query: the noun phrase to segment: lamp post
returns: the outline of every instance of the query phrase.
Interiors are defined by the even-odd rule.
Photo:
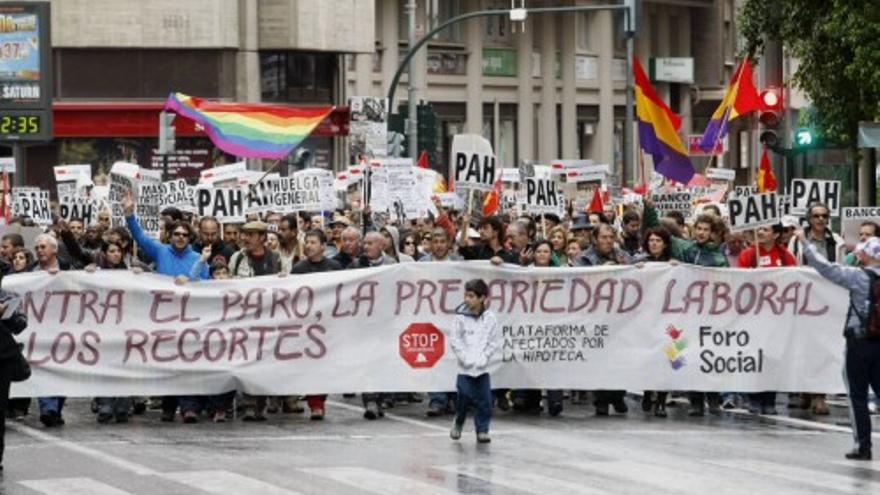
[[[636,0],[625,0],[623,4],[579,6],[567,6],[511,9],[507,10],[486,10],[469,12],[449,19],[437,26],[416,42],[411,41],[415,38],[410,35],[410,47],[398,66],[389,88],[387,96],[389,108],[394,108],[394,97],[403,72],[415,54],[436,34],[454,24],[473,18],[495,16],[509,16],[512,21],[524,21],[529,14],[539,14],[607,11],[621,11],[624,15],[624,20],[628,60],[626,64],[626,105],[624,161],[625,178],[635,181],[635,168],[633,164],[633,133],[634,109],[632,61],[636,19]],[[414,143],[416,129],[416,115],[411,110],[408,117],[407,134],[411,150],[415,150]],[[410,85],[412,85],[413,74],[410,70]],[[415,104],[411,100],[410,108]]]

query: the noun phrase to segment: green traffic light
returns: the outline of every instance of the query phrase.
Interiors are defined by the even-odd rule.
[[[811,146],[814,142],[814,136],[812,130],[804,128],[802,129],[798,129],[795,133],[795,141],[796,145],[802,147]]]

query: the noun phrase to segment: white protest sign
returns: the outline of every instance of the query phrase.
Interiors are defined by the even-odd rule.
[[[780,220],[779,203],[776,192],[771,192],[742,197],[732,198],[727,201],[731,231],[737,231],[751,229],[761,226],[777,224]]]
[[[729,197],[744,197],[752,195],[757,194],[757,186],[745,186],[739,185],[734,187],[732,192]]]
[[[221,222],[242,222],[245,220],[244,207],[244,191],[240,188],[218,188],[199,186],[195,188],[195,205],[196,213],[199,217],[212,216]]]
[[[558,159],[556,160],[551,160],[549,165],[551,169],[551,173],[554,175],[564,175],[567,170],[572,169],[589,167],[594,165],[593,160],[568,160]],[[610,173],[610,167],[607,173]]]
[[[110,173],[110,182],[108,200],[111,211],[111,227],[125,226],[124,213],[122,206],[123,197],[129,192],[135,200],[138,192],[137,186],[140,169],[138,165],[125,162],[115,162],[111,168]]]
[[[604,169],[608,166],[600,165],[595,165],[579,168],[573,168],[565,170],[563,176],[566,183],[600,182],[606,182],[608,178],[608,173]]]
[[[16,165],[13,157],[2,157],[0,160],[0,172],[10,174],[14,174]]]
[[[160,184],[145,183],[147,184],[139,184],[135,212],[139,223],[146,235],[155,239],[159,239],[160,227],[160,204],[162,199],[161,186]]]
[[[274,191],[276,187],[275,184],[280,179],[280,175],[276,173],[274,174],[269,174],[261,181],[252,186],[247,186],[245,189],[246,193],[245,198],[245,214],[262,213],[275,210],[276,206],[274,203],[275,196]]]
[[[518,184],[520,181],[520,172],[518,168],[503,168],[501,171],[501,177],[502,183],[513,183]]]
[[[497,176],[500,171],[490,142],[478,134],[459,134],[454,136],[450,156],[450,169],[452,173],[456,190],[471,189],[483,191],[489,191],[493,189]]]
[[[452,390],[459,363],[449,344],[457,305],[463,300],[466,280],[483,278],[491,289],[487,304],[497,320],[496,349],[488,364],[494,387],[503,388],[670,390],[758,392],[763,390],[839,393],[845,389],[840,374],[845,343],[836,329],[843,328],[848,306],[848,290],[827,281],[810,268],[737,270],[649,264],[643,267],[533,268],[494,266],[486,262],[446,262],[442,263],[404,263],[363,270],[328,272],[297,276],[295,281],[271,276],[176,285],[172,277],[108,269],[99,276],[83,272],[25,273],[4,279],[4,289],[21,295],[29,326],[18,337],[34,372],[29,381],[13,384],[13,396],[136,396],[214,394],[227,391],[231,383],[250,395],[279,395],[382,391],[443,391]],[[411,346],[413,340],[425,341],[424,346]]]
[[[52,215],[49,202],[49,191],[36,188],[13,188],[12,192],[13,200],[13,208],[16,215],[28,217],[32,218],[37,225],[47,226],[53,224]]]
[[[52,168],[53,170],[56,182],[78,181],[81,176],[90,177],[92,176],[92,168],[90,164],[75,164],[73,165],[58,165]]]
[[[525,179],[524,200],[525,213],[536,214],[551,214],[562,215],[564,212],[564,198],[561,190],[559,190],[556,181],[552,179],[542,179],[534,177],[530,177]]]
[[[851,248],[860,241],[859,236],[860,225],[865,222],[872,222],[880,226],[880,207],[844,207],[841,211],[842,234],[847,246]]]
[[[69,221],[76,218],[82,220],[85,226],[93,225],[97,219],[97,202],[88,197],[76,196],[68,196],[60,198],[59,203],[59,214],[64,220]]]
[[[73,197],[78,196],[77,191],[77,185],[76,181],[66,181],[64,182],[57,182],[56,187],[57,197],[59,201],[66,197]]]
[[[686,219],[692,217],[693,213],[693,193],[685,189],[677,189],[673,191],[664,193],[653,193],[652,198],[654,206],[657,211],[658,216],[662,217],[673,211],[677,211],[682,213]]]
[[[829,212],[831,216],[840,216],[841,190],[841,181],[803,179],[793,179],[791,191],[792,202],[791,213],[797,215],[805,215],[810,204],[817,202],[821,202],[828,206]]]
[[[242,161],[231,164],[218,166],[208,169],[204,169],[200,171],[200,175],[199,184],[215,185],[220,186],[224,186],[229,182],[238,182],[238,178],[242,173],[247,171],[247,166],[246,162]]]
[[[285,213],[303,211],[311,212],[330,211],[335,208],[335,193],[333,189],[334,175],[329,170],[319,169],[306,169],[288,177],[282,177],[273,182],[272,197],[273,206],[278,212]]]
[[[736,177],[736,171],[732,169],[718,168],[708,167],[705,171],[705,176],[709,179],[733,182]]]
[[[463,210],[465,207],[465,200],[455,192],[444,192],[437,195],[443,208],[459,211]]]

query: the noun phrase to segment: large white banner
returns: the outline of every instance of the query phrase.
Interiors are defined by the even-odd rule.
[[[497,313],[503,341],[492,362],[495,387],[596,389],[841,392],[842,332],[848,293],[805,268],[735,270],[649,264],[640,269],[634,267],[564,268],[500,268],[477,262],[403,264],[377,268],[295,276],[196,282],[176,287],[170,277],[121,271],[37,273],[6,276],[3,287],[22,296],[30,327],[19,337],[35,370],[31,379],[12,388],[17,395],[115,396],[214,393],[235,388],[258,394],[329,393],[368,391],[435,391],[453,389],[457,368],[449,333],[467,280],[480,276],[490,284],[489,308]]]

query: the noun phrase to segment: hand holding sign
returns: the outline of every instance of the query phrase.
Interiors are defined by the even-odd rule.
[[[123,196],[122,203],[123,208],[123,212],[126,217],[131,215],[134,213],[135,205],[132,195],[131,190],[126,190]]]

